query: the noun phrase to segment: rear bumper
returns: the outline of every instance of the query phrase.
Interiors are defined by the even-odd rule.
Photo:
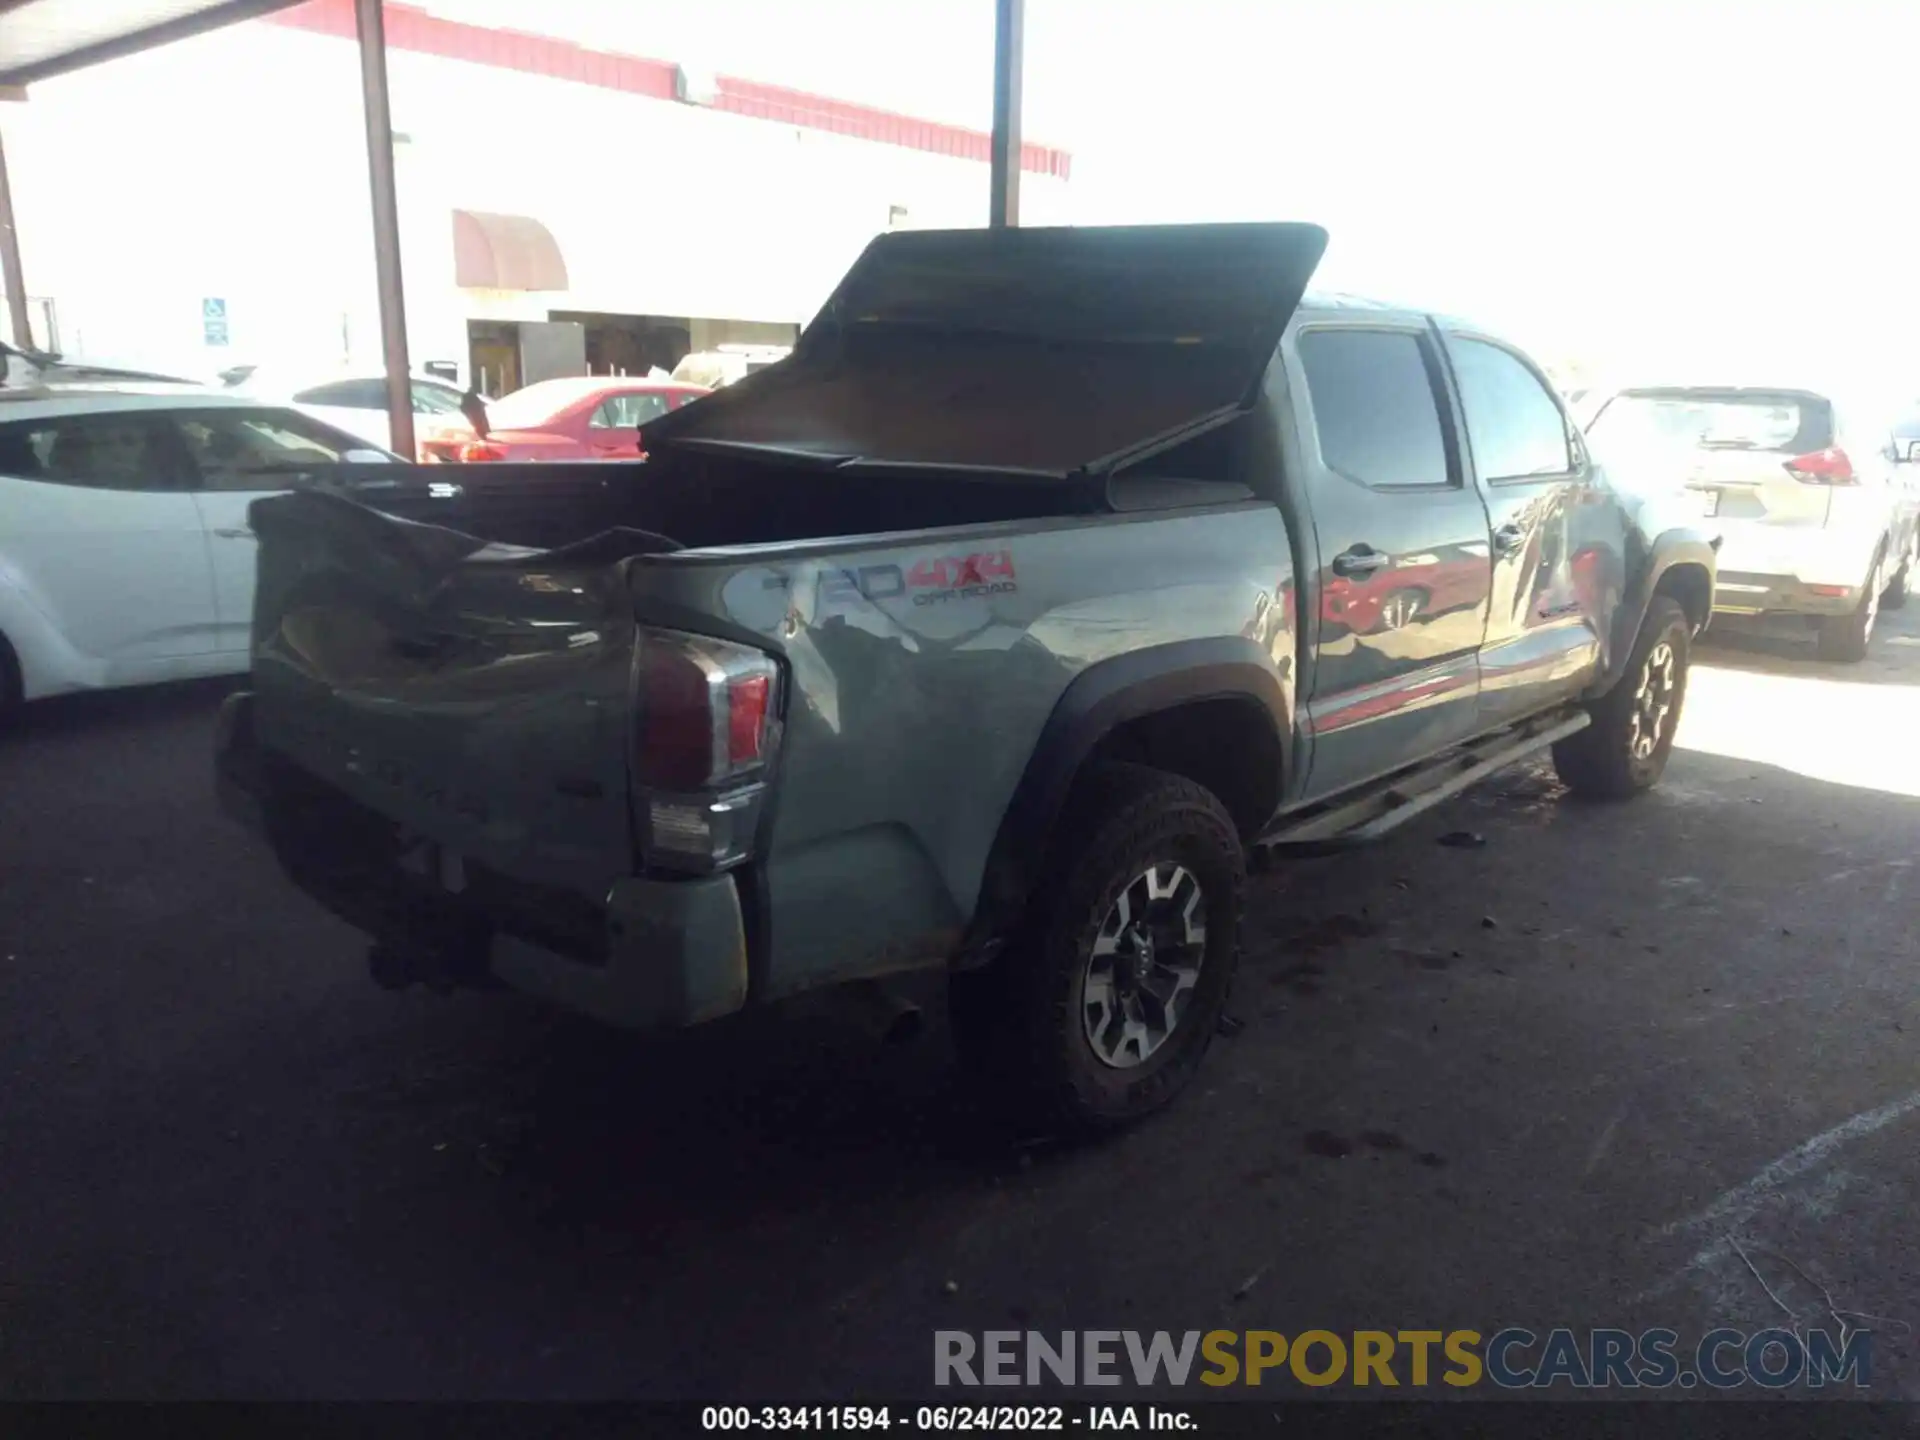
[[[469,868],[458,892],[401,867],[395,828],[382,817],[262,748],[253,733],[251,693],[229,696],[220,713],[216,744],[216,786],[222,808],[270,844],[284,872],[308,895],[382,945],[444,957],[448,971],[479,970],[518,990],[622,1028],[653,1029],[690,1025],[737,1011],[747,1000],[748,968],[744,915],[735,878],[729,874],[690,879],[624,878],[614,883],[600,905]]]
[[[1722,570],[1717,573],[1713,610],[1716,615],[1753,615],[1786,614],[1814,616],[1850,615],[1859,606],[1861,590],[1857,583],[1838,585],[1839,593],[1816,593],[1807,582],[1794,576]]]
[[[1842,612],[1851,610],[1866,579],[1881,532],[1853,527],[1828,528],[1773,526],[1737,522],[1723,527],[1719,555],[1716,609],[1726,600],[1730,608],[1752,612],[1768,609],[1784,609],[1802,613],[1833,613],[1834,604],[1842,604]],[[1846,587],[1851,597],[1844,601],[1806,594],[1806,586]],[[1776,592],[1782,599],[1777,605],[1759,603]],[[1731,590],[1729,580],[1748,589]]]

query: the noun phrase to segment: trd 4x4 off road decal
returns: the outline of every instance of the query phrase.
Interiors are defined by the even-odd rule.
[[[886,563],[847,569],[822,570],[819,580],[820,609],[824,612],[861,600],[881,602],[907,597],[917,607],[1018,591],[1016,573],[1010,550],[916,559],[906,566]]]

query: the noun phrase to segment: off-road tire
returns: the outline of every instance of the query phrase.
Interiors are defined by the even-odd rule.
[[[1867,658],[1877,615],[1879,599],[1874,576],[1870,575],[1855,610],[1848,615],[1823,617],[1820,621],[1816,639],[1816,653],[1823,660],[1840,663],[1859,663]]]
[[[1182,777],[1138,765],[1101,764],[1079,780],[1061,823],[1062,850],[1020,930],[990,966],[954,975],[949,994],[957,1050],[1017,1127],[1041,1134],[1081,1136],[1123,1128],[1166,1105],[1191,1081],[1215,1035],[1238,962],[1246,861],[1235,825],[1214,793]],[[1132,1068],[1114,1068],[1101,1060],[1086,1032],[1083,995],[1091,948],[1118,896],[1149,868],[1172,863],[1184,867],[1200,886],[1206,929],[1199,972],[1185,1008],[1156,1051]]]
[[[1559,777],[1577,796],[1616,801],[1634,796],[1656,784],[1666,766],[1683,707],[1688,676],[1691,625],[1682,607],[1670,597],[1657,594],[1650,603],[1623,674],[1609,691],[1589,707],[1593,722],[1585,729],[1553,746],[1553,761]],[[1634,755],[1634,718],[1649,671],[1649,658],[1662,642],[1671,647],[1676,679],[1670,706],[1650,754]]]

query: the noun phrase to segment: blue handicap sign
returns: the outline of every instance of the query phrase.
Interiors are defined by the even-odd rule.
[[[209,346],[226,346],[230,340],[225,299],[216,297],[203,298],[202,307],[204,342]]]

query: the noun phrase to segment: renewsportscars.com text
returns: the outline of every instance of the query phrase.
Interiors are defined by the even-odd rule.
[[[1689,1344],[1673,1329],[1627,1330],[1554,1328],[1541,1333],[1513,1326],[1485,1336],[1477,1330],[1308,1330],[1289,1335],[1275,1331],[935,1331],[933,1376],[940,1387],[1019,1386],[1271,1386],[1412,1388],[1492,1386],[1507,1389],[1664,1389],[1850,1385],[1863,1390],[1871,1384],[1871,1332],[1712,1329]]]

